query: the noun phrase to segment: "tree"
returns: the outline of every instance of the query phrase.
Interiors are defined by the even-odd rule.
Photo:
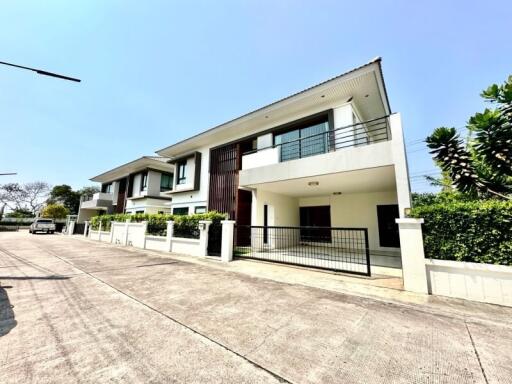
[[[80,197],[84,195],[92,195],[100,190],[94,186],[84,187],[78,191],[74,191],[70,186],[66,184],[61,184],[53,187],[48,200],[47,201],[48,204],[62,204],[68,209],[71,214],[77,214],[79,209],[80,203]]]
[[[64,206],[65,205],[59,204],[47,204],[49,205],[45,206],[42,212],[41,216],[46,218],[61,219],[66,218],[66,217],[69,213],[69,209]]]
[[[483,113],[477,113],[469,119],[467,127],[470,133],[468,141],[464,142],[454,128],[441,127],[436,129],[426,140],[427,145],[431,150],[434,160],[449,177],[454,187],[461,192],[478,197],[487,197],[491,196],[506,199],[511,199],[512,187],[512,75],[502,86],[494,84],[481,93],[482,98],[498,106],[493,109],[486,108]]]
[[[15,183],[11,183],[0,185],[0,202],[4,203],[10,210],[27,210],[31,212],[33,217],[37,213],[44,204],[45,199],[47,198],[50,187],[47,183],[39,181],[23,184]]]
[[[67,208],[72,214],[76,214],[78,211],[80,201],[80,197],[79,193],[75,191],[69,185],[64,184],[60,185],[57,185],[52,188],[47,204],[60,204]]]
[[[34,217],[34,213],[29,210],[25,209],[16,209],[6,214],[5,216],[9,218],[30,218]]]

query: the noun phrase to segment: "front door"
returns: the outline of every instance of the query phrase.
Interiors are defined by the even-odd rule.
[[[377,205],[377,212],[379,235],[379,242],[381,247],[400,247],[399,233],[398,226],[395,221],[399,216],[399,209],[398,205],[392,204],[394,205]]]
[[[315,206],[311,207],[300,207],[300,226],[308,228],[301,228],[301,241],[310,242],[331,242],[331,230],[329,229],[331,225],[330,206]],[[321,228],[314,228],[319,227]]]

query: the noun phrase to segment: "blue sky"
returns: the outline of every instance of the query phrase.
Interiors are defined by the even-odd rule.
[[[469,116],[485,107],[478,94],[489,84],[503,81],[512,71],[512,48],[510,40],[510,17],[512,5],[509,1],[356,1],[178,1],[0,1],[0,60],[36,67],[81,78],[83,83],[72,83],[0,66],[0,172],[17,171],[16,177],[2,177],[0,182],[44,180],[54,185],[65,183],[77,188],[90,184],[89,177],[199,132],[367,62],[376,56],[382,56],[384,74],[393,112],[402,112],[414,191],[423,191],[431,189],[418,175],[436,170],[423,145],[417,142],[439,125],[463,127]]]

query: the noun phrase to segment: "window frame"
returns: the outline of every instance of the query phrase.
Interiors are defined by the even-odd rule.
[[[166,192],[171,191],[173,190],[174,178],[174,174],[165,172],[163,172],[161,173],[160,182],[160,192]],[[165,176],[169,178],[169,183],[168,181],[167,186],[163,186],[162,183],[162,182]]]
[[[184,215],[182,216],[188,215],[190,211],[190,207],[176,207],[172,208],[172,215],[179,215],[177,216]],[[179,213],[175,211],[177,210],[183,210],[185,209],[188,211],[185,213]]]
[[[177,185],[181,185],[186,184],[187,177],[186,175],[187,159],[185,159],[177,162],[176,166],[177,174],[176,183]]]
[[[200,214],[207,213],[207,207],[205,206],[198,206],[194,207],[194,213],[196,214]],[[199,210],[203,210],[202,212],[198,212],[198,208]]]
[[[140,191],[147,191],[148,187],[148,172],[146,171],[141,173],[141,180]]]

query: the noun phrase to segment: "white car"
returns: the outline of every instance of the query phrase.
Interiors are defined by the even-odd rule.
[[[42,218],[38,218],[30,225],[29,229],[29,233],[35,234],[37,232],[43,232],[53,234],[55,231],[56,227],[54,222],[53,219]]]

